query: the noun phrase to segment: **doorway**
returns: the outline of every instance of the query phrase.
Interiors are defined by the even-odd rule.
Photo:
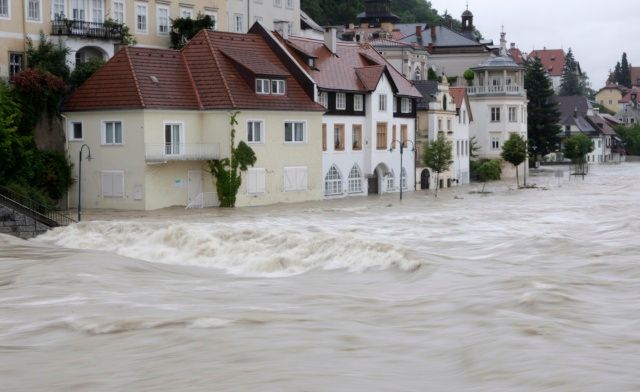
[[[427,169],[423,169],[425,170],[422,170],[420,178],[421,178],[420,182],[421,186],[421,190],[426,190],[430,189],[430,171]]]
[[[188,200],[187,204],[189,204],[195,200],[202,193],[203,185],[203,170],[188,170]]]

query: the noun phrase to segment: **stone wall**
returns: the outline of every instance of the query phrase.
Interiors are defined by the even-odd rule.
[[[49,227],[38,222],[33,219],[0,204],[0,233],[12,235],[24,239],[32,238],[49,230]]]

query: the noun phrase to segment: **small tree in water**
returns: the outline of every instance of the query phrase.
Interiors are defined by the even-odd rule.
[[[475,172],[477,173],[477,178],[483,183],[483,187],[481,193],[485,193],[486,182],[491,181],[495,181],[500,180],[501,176],[501,161],[496,159],[497,160],[487,160],[481,161],[476,164]]]
[[[237,116],[239,112],[230,113],[231,139],[231,157],[227,158],[209,161],[209,166],[212,174],[216,179],[216,188],[221,207],[227,208],[231,208],[235,207],[237,193],[242,183],[241,172],[247,171],[249,166],[253,166],[257,159],[253,150],[243,141],[239,141],[237,148],[235,145],[235,126],[238,125]]]
[[[569,159],[575,167],[575,174],[584,176],[586,173],[586,169],[587,163],[586,156],[594,150],[594,144],[592,140],[584,134],[580,133],[565,139],[564,146],[564,156]]]
[[[438,139],[424,144],[423,163],[433,171],[436,173],[436,187],[435,198],[437,196],[439,185],[439,177],[440,173],[447,171],[453,162],[452,155],[453,143],[445,138],[444,134],[439,134]]]
[[[518,166],[523,163],[526,159],[527,153],[527,145],[525,140],[518,134],[512,133],[509,139],[504,143],[501,155],[504,160],[514,165],[516,172],[516,177],[517,187],[519,187],[519,181]]]

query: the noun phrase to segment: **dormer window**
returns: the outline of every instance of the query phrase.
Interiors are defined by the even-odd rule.
[[[277,79],[267,79],[257,78],[256,81],[256,94],[269,95],[267,94],[276,95],[284,95],[286,90],[286,84],[285,80]]]
[[[316,59],[314,58],[309,58],[307,62],[309,67],[312,68],[316,68]]]
[[[346,94],[344,93],[337,93],[336,96],[336,110],[345,110],[346,108]]]
[[[259,94],[270,94],[270,80],[268,79],[256,79],[256,93]]]
[[[401,103],[401,112],[404,113],[411,113],[412,108],[411,107],[411,100],[408,98],[402,98]]]
[[[328,93],[326,92],[320,92],[318,96],[318,103],[323,106],[323,107],[328,108]]]
[[[272,80],[271,83],[271,93],[275,95],[284,95],[285,93],[285,81],[283,80]]]

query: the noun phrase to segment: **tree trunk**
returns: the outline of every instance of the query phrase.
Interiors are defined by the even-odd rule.
[[[435,198],[439,197],[438,196],[439,182],[439,172],[437,172],[436,175],[436,182],[435,189],[436,187]]]
[[[518,166],[515,166],[516,173],[516,177],[517,189],[519,189],[519,179]]]

